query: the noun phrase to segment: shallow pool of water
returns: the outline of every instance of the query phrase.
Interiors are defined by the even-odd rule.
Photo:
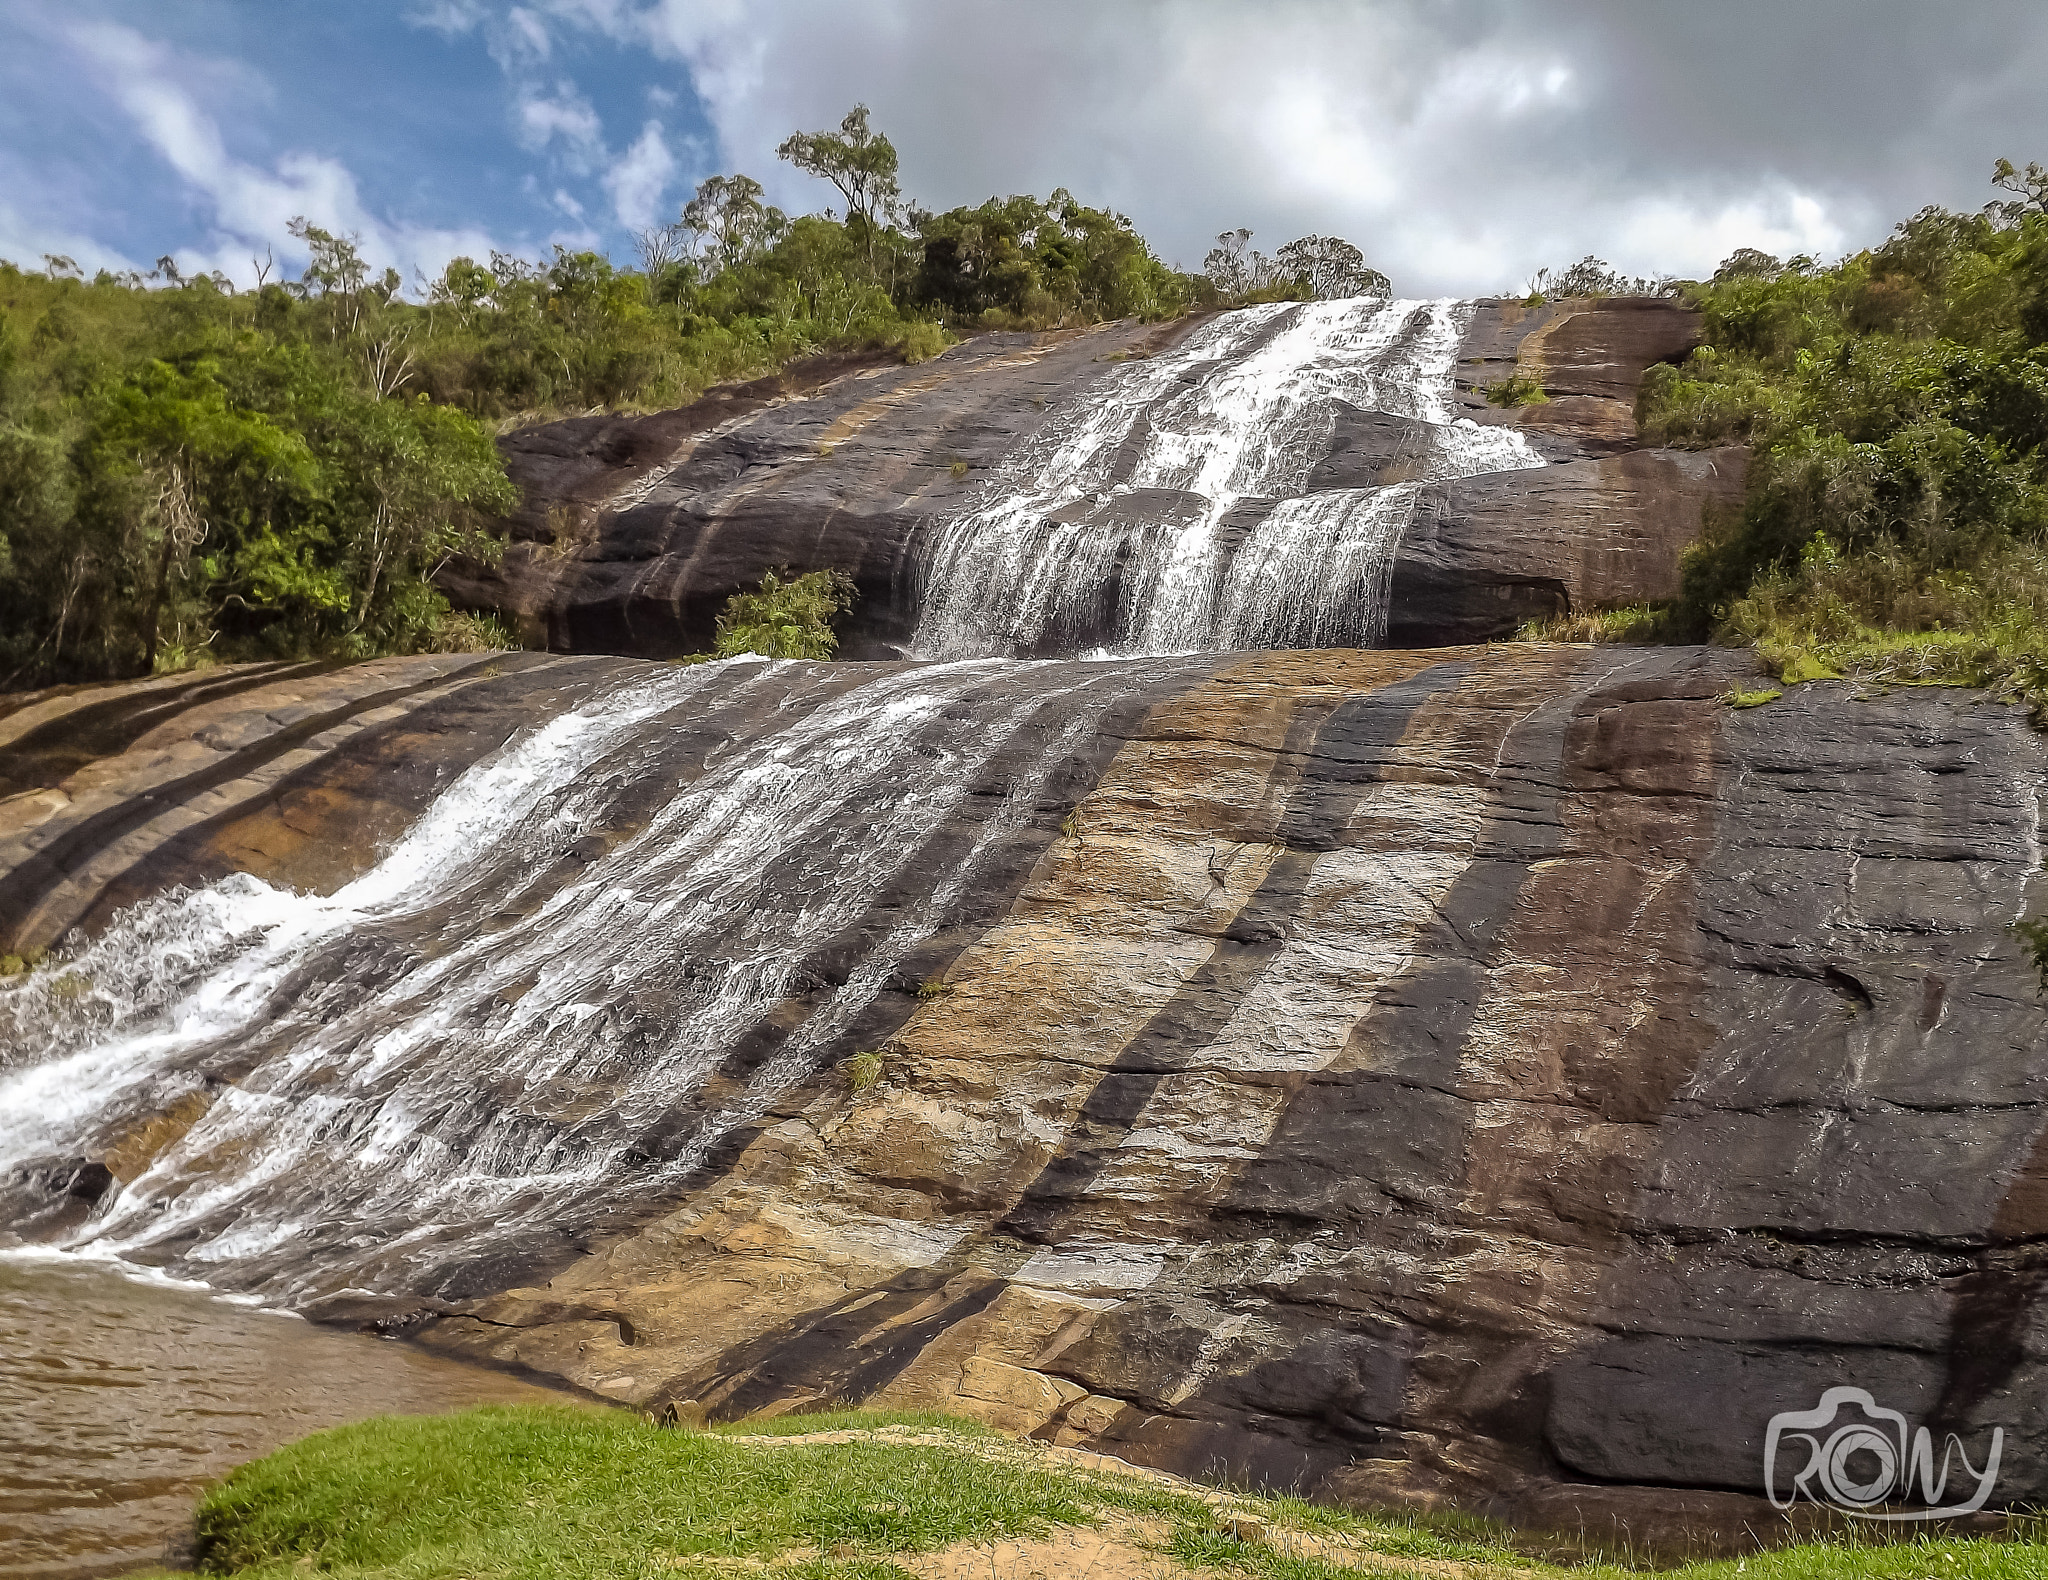
[[[565,1396],[511,1378],[440,1358],[401,1343],[318,1328],[294,1318],[228,1303],[197,1289],[139,1281],[107,1266],[17,1251],[0,1253],[0,1580],[108,1575],[165,1561],[183,1549],[198,1492],[230,1469],[317,1429],[380,1414],[434,1412],[484,1403],[559,1401]]]

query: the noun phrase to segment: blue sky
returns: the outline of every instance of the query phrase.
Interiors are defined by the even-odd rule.
[[[263,0],[108,1],[61,6],[8,2],[0,14],[11,47],[0,53],[0,253],[31,263],[52,249],[88,265],[147,266],[169,252],[187,269],[221,267],[240,278],[253,244],[290,250],[282,223],[301,211],[326,224],[362,231],[383,260],[431,268],[452,250],[544,252],[552,241],[631,254],[631,231],[671,217],[687,186],[711,171],[716,141],[683,66],[587,29],[555,28],[542,43],[477,7]]]
[[[1590,251],[1635,272],[1701,273],[1739,244],[1830,255],[1881,239],[1892,222],[1929,202],[1976,208],[1993,158],[2048,159],[2048,9],[2033,0],[1973,0],[1955,8],[1884,0],[890,0],[0,0],[0,255],[33,265],[51,251],[91,267],[149,267],[160,254],[246,281],[266,245],[295,267],[284,224],[295,214],[359,235],[373,260],[432,275],[453,255],[594,245],[627,262],[637,228],[674,216],[702,176],[743,168],[789,209],[821,208],[832,195],[772,158],[788,131],[828,126],[859,100],[902,149],[905,188],[929,207],[1057,186],[1130,214],[1168,259],[1194,266],[1218,230],[1249,224],[1268,250],[1310,231],[1347,235],[1406,292],[1501,290]]]

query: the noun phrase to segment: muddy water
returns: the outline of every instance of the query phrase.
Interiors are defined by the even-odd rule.
[[[382,1340],[316,1328],[296,1319],[225,1303],[197,1290],[139,1282],[99,1265],[0,1252],[0,1580],[106,1575],[160,1562],[182,1549],[198,1491],[235,1466],[317,1429],[378,1414],[431,1412],[489,1402],[561,1401],[561,1395]]]

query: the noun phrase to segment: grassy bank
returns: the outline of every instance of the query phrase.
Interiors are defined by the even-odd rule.
[[[319,1434],[242,1469],[206,1498],[198,1514],[199,1564],[212,1574],[287,1576],[314,1569],[332,1576],[526,1580],[752,1573],[858,1580],[886,1577],[1049,1573],[1243,1575],[1285,1580],[1358,1573],[1441,1573],[1615,1580],[1635,1569],[1604,1563],[1561,1568],[1519,1554],[1478,1526],[1434,1528],[1276,1500],[1210,1495],[1188,1485],[1105,1474],[938,1416],[801,1417],[708,1432],[661,1430],[623,1412],[519,1407],[424,1418],[386,1418]],[[1852,1576],[1883,1580],[2034,1580],[2048,1570],[2048,1545],[1987,1541],[1926,1541],[1891,1547],[1812,1546],[1670,1571],[1688,1580],[1824,1580]]]

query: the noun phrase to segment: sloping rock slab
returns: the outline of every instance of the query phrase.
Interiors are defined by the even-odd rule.
[[[685,411],[637,418],[587,418],[522,430],[500,443],[510,473],[524,491],[502,567],[453,564],[441,583],[458,604],[505,613],[532,646],[666,658],[711,649],[723,600],[773,568],[844,570],[860,594],[840,655],[855,659],[895,656],[915,625],[917,601],[908,541],[919,524],[963,498],[977,477],[1036,427],[1057,400],[1072,398],[1111,363],[1164,348],[1200,320],[1158,326],[1122,322],[1083,332],[982,335],[914,368],[872,358],[800,364],[787,375],[709,394]]]
[[[2040,838],[2048,749],[2017,709],[1962,690],[1805,685],[1758,709],[1723,703],[1752,661],[1722,650],[1512,645],[1479,649],[1253,655],[1120,672],[1129,697],[944,932],[885,1000],[803,1080],[629,1213],[512,1262],[382,1288],[366,1321],[688,1420],[851,1403],[944,1408],[1181,1473],[1230,1475],[1358,1503],[1461,1504],[1540,1524],[1736,1545],[1791,1529],[1762,1497],[1769,1422],[1851,1386],[1983,1462],[1994,1430],[2005,1434],[1994,1508],[2048,1495],[2048,994],[2010,924],[2048,909]],[[475,674],[299,771],[293,796],[262,802],[132,879],[137,890],[250,858],[338,880],[351,801],[382,827],[509,725],[632,672],[583,665],[558,672]],[[685,731],[621,802],[653,804],[703,747]],[[734,680],[760,707],[827,674],[792,664]],[[133,1171],[134,1136],[49,1187]],[[92,769],[100,784],[161,782],[117,755]],[[832,1061],[878,1049],[879,1080],[857,1085]]]
[[[1677,596],[1682,552],[1701,532],[1704,511],[1740,507],[1749,453],[1741,446],[1699,452],[1649,449],[1563,462],[1537,470],[1497,473],[1431,485],[1421,498],[1392,569],[1388,641],[1393,646],[1417,646],[1447,640],[1476,641],[1510,634],[1522,621]]]
[[[818,359],[773,378],[714,392],[685,410],[642,417],[581,418],[516,431],[500,442],[509,470],[524,492],[501,567],[451,564],[441,583],[458,604],[505,614],[533,647],[663,658],[710,650],[723,601],[773,568],[843,570],[860,595],[842,640],[843,658],[900,657],[918,625],[920,534],[965,503],[977,480],[1063,403],[1082,400],[1114,363],[1165,350],[1203,321],[1199,315],[1156,327],[1123,322],[1074,333],[981,335],[916,368],[864,358]],[[1456,409],[1476,421],[1518,427],[1555,468],[1475,479],[1430,493],[1396,565],[1390,643],[1438,645],[1509,635],[1521,620],[1585,606],[1671,598],[1677,592],[1676,550],[1700,531],[1703,506],[1740,497],[1740,454],[1718,451],[1708,462],[1638,449],[1633,402],[1646,366],[1683,355],[1698,341],[1699,316],[1661,298],[1549,303],[1480,302],[1460,358]],[[1378,486],[1427,477],[1428,424],[1345,408],[1338,413],[1326,456],[1310,470],[1311,489]],[[1506,411],[1487,404],[1484,388],[1518,369],[1550,390],[1549,403]],[[1061,652],[1083,651],[1106,639],[1096,630],[1071,633]]]

